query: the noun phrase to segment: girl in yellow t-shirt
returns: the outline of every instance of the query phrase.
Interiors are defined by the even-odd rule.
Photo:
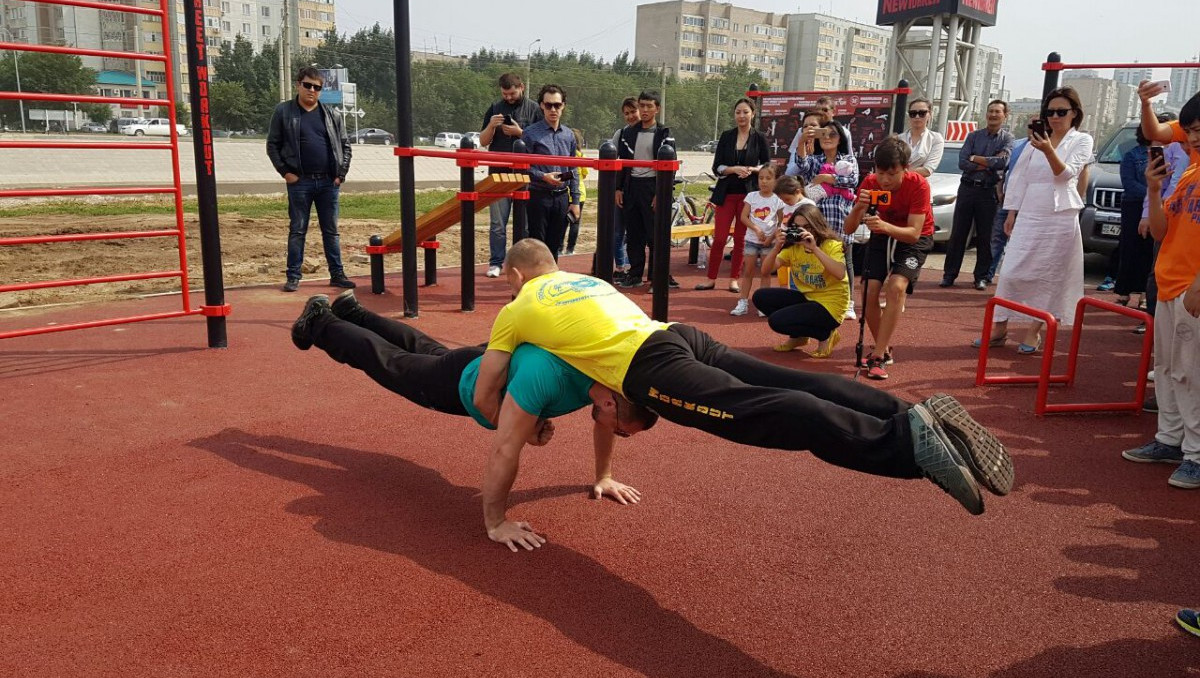
[[[790,338],[775,347],[775,351],[786,352],[805,346],[810,338],[818,340],[818,347],[810,354],[816,358],[828,358],[841,338],[838,329],[849,307],[850,300],[842,240],[828,225],[818,208],[810,204],[801,206],[794,211],[786,224],[777,230],[773,248],[766,257],[763,269],[774,272],[784,265],[790,268],[788,287],[760,289],[753,294],[754,305],[768,317],[769,327]]]

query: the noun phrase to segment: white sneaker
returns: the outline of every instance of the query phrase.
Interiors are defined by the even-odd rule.
[[[856,320],[857,316],[854,307],[849,307],[844,317],[844,318],[848,320]]]
[[[743,316],[747,314],[748,310],[748,301],[745,299],[739,299],[734,309],[729,313],[733,316]]]
[[[1154,370],[1150,370],[1147,374],[1147,379],[1152,382],[1155,381],[1155,372]]]
[[[490,266],[486,273],[486,277],[491,278],[498,278],[501,273],[501,266]]]

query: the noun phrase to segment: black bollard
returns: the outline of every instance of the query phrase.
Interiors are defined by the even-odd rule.
[[[1062,58],[1060,54],[1056,52],[1051,52],[1047,57],[1047,67],[1044,67],[1045,73],[1044,77],[1043,96],[1043,100],[1052,91],[1059,87]],[[1044,116],[1044,112],[1038,114]]]
[[[656,321],[667,322],[669,302],[668,296],[670,273],[670,250],[671,208],[673,196],[675,169],[656,169],[656,198],[652,239],[652,257],[653,265],[652,285],[653,291],[652,316]],[[656,159],[660,162],[668,162],[677,160],[674,146],[665,143],[659,148]]]
[[[515,243],[527,237],[528,231],[527,203],[528,199],[528,185],[519,192],[513,196],[512,211],[513,228],[512,233],[512,242]],[[527,148],[523,140],[517,139],[513,145],[513,153],[527,153]],[[528,173],[528,169],[518,169],[517,172]]]
[[[611,284],[615,263],[614,256],[616,207],[615,196],[617,177],[620,170],[614,162],[618,156],[617,150],[611,141],[604,141],[599,150],[600,163],[596,166],[599,172],[598,183],[597,216],[597,240],[595,254],[593,261],[593,275]]]
[[[379,295],[385,293],[384,259],[384,255],[379,253],[373,253],[369,255],[371,276],[372,293]],[[369,242],[370,247],[380,247],[384,245],[382,235],[370,235]]]
[[[909,84],[907,80],[901,79],[897,86],[898,92],[895,97],[895,100],[892,119],[892,132],[895,134],[902,134],[905,130],[907,114],[907,106],[909,91]]]
[[[475,264],[475,201],[473,197],[477,195],[475,191],[474,171],[477,163],[471,162],[463,165],[460,169],[460,189],[461,221],[460,240],[461,270],[461,310],[465,312],[474,310],[475,302],[475,278],[474,274]],[[476,148],[469,137],[464,137],[461,141],[460,148],[464,151],[471,151]],[[472,197],[472,199],[463,199],[462,193]]]

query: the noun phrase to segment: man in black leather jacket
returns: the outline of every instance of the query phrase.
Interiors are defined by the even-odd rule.
[[[299,286],[305,243],[312,207],[315,202],[332,287],[352,288],[356,285],[344,275],[337,224],[339,192],[348,172],[351,159],[351,148],[344,132],[342,119],[331,106],[318,102],[324,79],[320,71],[310,66],[302,68],[297,75],[297,97],[276,106],[270,124],[267,140],[267,154],[275,168],[287,183],[289,227],[285,292],[295,291]]]

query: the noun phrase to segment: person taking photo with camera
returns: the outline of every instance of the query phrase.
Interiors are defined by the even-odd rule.
[[[910,146],[897,137],[888,137],[879,144],[875,153],[875,171],[864,179],[856,202],[846,218],[845,230],[852,233],[862,223],[871,231],[863,274],[867,284],[864,314],[875,343],[870,356],[864,360],[868,378],[882,380],[889,378],[886,366],[893,363],[891,341],[903,312],[908,289],[918,280],[920,271],[933,244],[934,223],[929,184],[923,176],[908,169]],[[881,291],[886,299],[886,308],[880,308]]]
[[[802,204],[792,212],[787,222],[776,231],[772,250],[766,256],[763,270],[774,273],[782,266],[789,267],[788,286],[784,288],[762,288],[755,292],[753,299],[755,306],[768,317],[768,323],[772,330],[789,338],[773,348],[778,352],[788,352],[806,346],[812,338],[820,343],[810,355],[815,358],[828,358],[840,340],[839,327],[851,301],[842,239],[829,227],[816,205]]]

